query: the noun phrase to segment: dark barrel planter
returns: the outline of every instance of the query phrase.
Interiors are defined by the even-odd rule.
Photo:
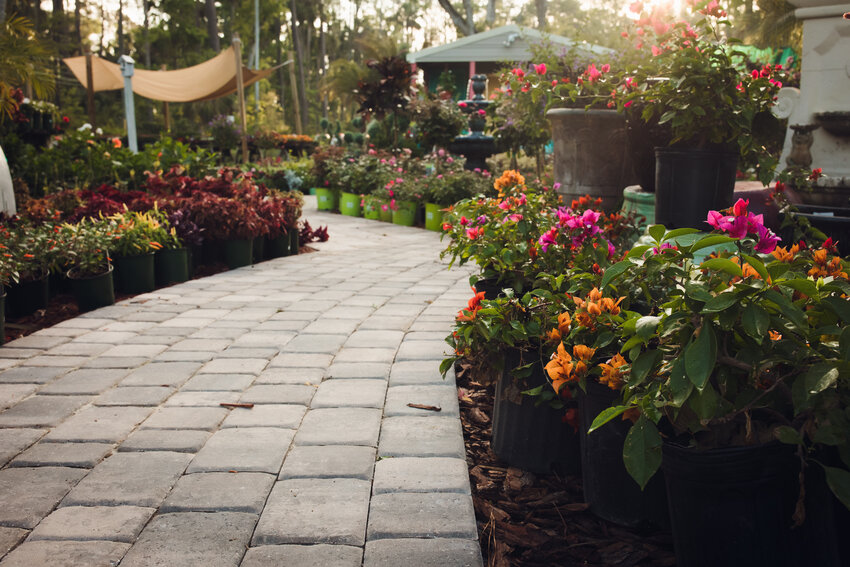
[[[49,299],[49,290],[48,275],[46,274],[36,280],[24,281],[11,285],[7,288],[8,306],[6,310],[6,315],[10,318],[15,318],[27,316],[39,309],[46,309]]]
[[[265,237],[259,236],[254,239],[252,245],[252,253],[253,263],[257,263],[262,262],[265,258]]]
[[[155,290],[155,272],[154,253],[131,256],[120,256],[115,258],[115,271],[117,280],[116,284],[119,291],[130,294],[146,293]]]
[[[283,233],[273,238],[267,238],[265,242],[265,254],[267,259],[272,259],[289,255],[290,251],[290,238],[288,233]]]
[[[666,442],[663,447],[663,467],[667,488],[671,523],[678,567],[751,567],[755,565],[769,565],[773,567],[795,567],[806,565],[835,567],[839,565],[835,540],[815,526],[829,526],[831,521],[822,522],[824,506],[829,507],[825,487],[813,485],[814,476],[807,481],[806,522],[801,528],[792,528],[792,517],[800,490],[799,479],[800,463],[793,446],[776,443],[699,451]]]
[[[627,149],[625,117],[615,110],[574,108],[561,108],[548,111],[546,115],[551,124],[554,149],[554,181],[561,184],[558,190],[564,197],[566,204],[587,194],[594,198],[602,198],[602,208],[609,212],[615,211],[621,202],[623,188],[637,182]]]
[[[156,287],[162,287],[175,283],[186,282],[189,278],[189,250],[186,248],[178,248],[176,249],[166,249],[158,251],[154,258]]]
[[[5,303],[6,293],[3,286],[0,284],[0,346],[5,342]]]
[[[114,286],[113,283],[113,266],[110,265],[108,271],[98,275],[80,278],[75,278],[73,269],[68,272],[67,276],[70,282],[80,313],[115,304]]]
[[[299,251],[300,242],[299,241],[299,232],[297,228],[294,228],[288,232],[289,238],[289,255],[298,255]]]
[[[627,472],[623,463],[623,446],[631,424],[616,418],[592,433],[587,433],[595,417],[603,410],[615,404],[618,394],[609,388],[588,378],[587,391],[578,393],[583,488],[585,500],[590,506],[590,511],[602,519],[621,525],[634,527],[650,525],[658,527],[668,526],[669,522],[663,474],[659,472],[650,481],[643,491]]]
[[[579,474],[580,460],[578,434],[562,418],[564,410],[555,410],[545,403],[538,405],[536,398],[521,394],[521,391],[549,383],[544,376],[544,368],[538,360],[534,365],[532,374],[521,383],[516,383],[507,369],[496,385],[492,425],[491,448],[498,457],[510,465],[535,473]],[[506,357],[506,369],[516,364],[517,355],[510,352]]]
[[[504,294],[502,292],[503,287],[499,279],[495,278],[483,278],[476,281],[474,285],[476,292],[484,292],[485,294],[484,299],[493,300]]]
[[[234,269],[252,264],[252,250],[253,239],[240,239],[238,240],[225,240],[223,248],[225,261],[229,269]]]
[[[706,222],[708,211],[725,209],[732,206],[738,159],[738,153],[713,150],[693,149],[656,148],[656,183],[655,222],[669,228],[694,228],[704,230],[711,228]]]
[[[850,255],[850,208],[846,207],[807,205],[796,205],[798,210],[797,214],[810,222],[812,226],[824,233],[827,237],[831,237],[837,244],[839,254],[844,257]],[[783,237],[783,243],[789,243],[792,235],[790,229]]]

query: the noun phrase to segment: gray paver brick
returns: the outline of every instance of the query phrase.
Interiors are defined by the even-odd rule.
[[[277,368],[281,367],[288,368],[327,368],[330,364],[333,357],[329,354],[315,353],[281,353],[273,358],[269,364],[269,368]]]
[[[328,543],[354,545],[363,545],[369,504],[369,483],[363,480],[351,479],[292,479],[276,482],[255,532],[252,545],[295,543]]]
[[[450,539],[446,538],[428,539],[408,538],[406,539],[387,539],[370,541],[366,543],[364,556],[363,567],[396,567],[402,565],[414,565],[418,567],[484,567],[479,545],[477,541],[465,539]]]
[[[62,467],[42,467],[38,468],[8,468],[0,471],[0,525],[9,527],[32,528],[40,522],[88,471],[81,469]]]
[[[51,367],[42,367],[21,366],[8,369],[0,373],[0,383],[27,383],[44,384],[67,372],[71,368]]]
[[[439,362],[448,356],[452,351],[448,344],[442,340],[436,341],[417,341],[405,340],[399,348],[396,358],[397,361],[422,360],[429,360],[438,361],[435,363],[439,368]]]
[[[162,407],[141,424],[141,429],[175,429],[179,430],[194,429],[211,431],[217,428],[222,421],[229,413],[227,409],[219,407]]]
[[[118,344],[103,353],[103,356],[112,357],[152,357],[164,351],[168,346],[164,344]]]
[[[170,350],[177,351],[197,351],[216,352],[221,351],[228,347],[232,341],[227,339],[213,339],[191,338],[180,341],[172,345]]]
[[[0,384],[0,410],[10,407],[31,394],[37,389],[37,386],[33,384]]]
[[[242,562],[240,567],[267,567],[271,565],[306,567],[361,567],[363,552],[359,547],[340,545],[319,544],[317,545],[266,545],[249,548]]]
[[[477,538],[477,530],[471,496],[466,494],[446,493],[389,493],[374,495],[371,500],[367,536],[369,540],[392,538],[456,538],[473,540]],[[399,515],[400,509],[407,512]]]
[[[49,349],[68,342],[71,338],[60,336],[47,336],[35,334],[16,339],[7,343],[6,346],[13,348],[42,349]]]
[[[354,445],[375,446],[377,442],[380,428],[381,410],[366,408],[319,408],[309,410],[303,420],[295,439],[295,445]]]
[[[389,459],[382,459],[376,463],[373,487],[373,494],[378,494],[394,492],[443,492],[470,493],[468,470],[465,459],[437,457],[428,458],[410,457],[398,457]]]
[[[400,361],[393,364],[390,374],[390,386],[406,385],[447,384],[454,385],[454,373],[453,369],[449,369],[444,380],[439,371],[439,364],[434,361]]]
[[[299,478],[356,478],[368,481],[372,479],[375,463],[376,451],[375,447],[331,445],[327,446],[294,446],[286,457],[279,476],[280,479]]]
[[[22,360],[41,354],[42,350],[38,349],[14,348],[5,343],[0,351],[0,359],[17,359]]]
[[[121,567],[171,567],[179,565],[213,567],[235,567],[239,565],[249,541],[257,519],[257,515],[237,512],[221,512],[211,513],[184,512],[157,515],[143,531],[139,538],[121,562]]]
[[[216,353],[211,352],[193,351],[166,351],[153,358],[154,362],[197,362],[202,363],[210,361],[215,357]]]
[[[422,386],[418,385],[398,386],[393,386],[388,389],[384,411],[384,416],[426,416],[430,414],[430,410],[426,410],[410,407],[410,403],[437,407],[441,408],[439,414],[443,416],[455,416],[459,415],[458,397],[456,388],[451,383],[442,385],[432,385]]]
[[[83,405],[89,401],[89,397],[75,396],[47,396],[37,395],[26,399],[14,406],[0,413],[0,427],[48,427],[56,425],[73,413]]]
[[[142,357],[99,357],[88,360],[81,368],[108,368],[131,369],[135,369],[140,367],[147,363],[149,359]]]
[[[289,341],[283,349],[285,352],[302,353],[323,353],[332,354],[338,351],[346,339],[346,335],[332,334],[317,334],[313,335],[300,335]]]
[[[222,429],[215,433],[198,453],[187,470],[188,473],[225,471],[262,472],[278,474],[285,455],[294,434],[293,430],[287,429],[260,427]]]
[[[230,414],[221,425],[222,428],[243,427],[273,427],[291,429],[297,429],[307,409],[305,405],[287,404],[265,404],[256,405],[252,408],[233,408]]]
[[[108,390],[93,400],[93,403],[98,406],[158,406],[168,398],[174,392],[174,388],[159,386],[119,387]]]
[[[405,316],[378,316],[374,315],[363,321],[359,328],[361,330],[396,330],[405,331],[412,325],[412,318]]]
[[[217,373],[230,374],[247,373],[257,375],[264,369],[268,362],[264,359],[244,359],[235,358],[231,359],[216,359],[209,362],[203,366],[200,372],[207,373]]]
[[[390,371],[390,363],[362,362],[334,362],[327,371],[328,378],[365,378],[386,379]]]
[[[2,567],[31,567],[35,565],[49,565],[53,567],[104,567],[117,565],[129,548],[131,544],[105,541],[34,541],[24,543],[9,554],[2,562]]]
[[[132,543],[156,510],[152,508],[132,506],[101,506],[85,507],[71,506],[57,509],[43,520],[32,532],[27,541],[48,540],[72,540],[76,541],[103,540]]]
[[[259,515],[262,510],[276,477],[272,474],[244,472],[240,473],[220,472],[185,474],[180,478],[160,509],[160,513],[192,511],[203,512],[229,511],[234,512],[248,512]]]
[[[294,368],[270,368],[262,372],[256,379],[255,384],[285,384],[318,385],[323,379],[326,371],[322,368],[292,367]]]
[[[269,360],[280,352],[278,348],[272,347],[246,347],[234,346],[218,353],[218,358],[251,358],[258,359],[260,358]]]
[[[204,374],[198,373],[182,386],[181,391],[237,391],[241,392],[251,385],[255,378],[253,374]]]
[[[107,506],[126,505],[134,505],[146,507],[156,507],[160,505],[191,459],[191,455],[174,452],[154,451],[156,452],[119,452],[109,457],[94,468],[63,500],[62,506],[80,505],[84,506],[103,505]]]
[[[128,374],[129,370],[119,369],[80,369],[71,372],[47,385],[40,390],[39,394],[86,395],[98,394],[112,387]]]
[[[0,527],[0,559],[10,550],[17,545],[29,534],[28,530],[17,528]]]
[[[360,407],[383,408],[387,384],[385,380],[362,379],[335,379],[323,382],[318,388],[311,404],[312,408],[333,407]]]
[[[335,362],[382,362],[387,363],[392,362],[395,355],[395,348],[346,348],[339,351],[335,358]]]
[[[0,429],[0,467],[4,466],[10,460],[22,451],[34,443],[46,433],[47,429],[21,428],[19,429]]]
[[[112,345],[118,345],[135,336],[136,332],[122,331],[93,331],[83,335],[81,335],[74,340],[74,342],[92,343],[104,343]]]
[[[198,452],[212,433],[198,430],[168,430],[140,429],[131,434],[118,448],[119,451],[170,451],[192,453]]]
[[[401,416],[385,418],[382,425],[380,443],[378,449],[380,457],[388,456],[399,457],[407,456],[430,457],[452,457],[465,458],[465,451],[460,421],[455,417],[430,416],[426,417]]]
[[[288,342],[296,336],[294,332],[280,331],[253,331],[242,335],[235,340],[233,344],[234,347],[251,348],[267,347],[272,348],[279,349],[288,344]]]
[[[166,385],[174,387],[178,387],[184,383],[200,368],[201,364],[194,362],[160,362],[156,363],[151,363],[141,367],[129,374],[121,383],[122,386],[155,386]]]
[[[81,468],[92,468],[113,450],[113,444],[109,443],[55,443],[39,442],[22,453],[10,463],[11,467],[59,466]]]
[[[88,343],[72,342],[57,346],[49,350],[47,354],[54,355],[71,355],[94,356],[99,355],[113,346],[103,343]]]
[[[395,348],[399,345],[404,337],[404,333],[400,331],[361,330],[363,331],[357,331],[350,335],[346,343],[346,348],[368,348],[372,347]]]
[[[178,392],[172,395],[166,402],[167,407],[175,406],[186,407],[205,407],[203,406],[217,407],[222,403],[232,403],[237,402],[241,394],[239,391],[214,391],[210,392],[202,391],[189,391],[185,392]]]
[[[352,319],[330,319],[320,318],[306,325],[301,331],[301,334],[328,334],[347,335],[353,332],[357,328],[359,321]]]
[[[295,404],[308,405],[313,397],[316,390],[315,387],[302,384],[256,384],[247,389],[240,398],[240,402],[259,404]]]
[[[44,439],[48,441],[103,442],[118,442],[122,440],[153,411],[153,408],[133,407],[87,407],[57,426]]]

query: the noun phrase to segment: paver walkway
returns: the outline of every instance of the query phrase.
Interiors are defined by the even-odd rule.
[[[442,246],[436,233],[316,212],[314,199],[308,198],[307,217],[313,225],[330,224],[331,241],[315,245],[321,252],[283,258],[166,288],[70,320],[0,347],[0,566],[278,566],[477,566],[481,563],[453,377],[443,380],[437,371],[453,318],[470,296],[467,270],[448,270],[437,258]],[[408,407],[409,402],[441,407],[439,412]],[[221,407],[221,403],[254,403],[251,409]]]

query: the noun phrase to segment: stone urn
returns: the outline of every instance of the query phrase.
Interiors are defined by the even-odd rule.
[[[608,213],[618,209],[622,199],[624,188],[637,183],[627,148],[626,125],[624,116],[616,111],[604,109],[562,108],[550,110],[547,115],[551,124],[554,147],[554,182],[561,184],[559,190],[567,203],[585,195],[602,199],[602,208]]]

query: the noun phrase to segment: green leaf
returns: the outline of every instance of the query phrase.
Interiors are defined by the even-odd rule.
[[[693,252],[708,247],[731,242],[735,241],[735,239],[724,235],[709,235],[699,240],[690,246],[690,251]]]
[[[662,458],[662,438],[654,424],[642,415],[629,431],[624,442],[623,453],[624,464],[628,472],[643,490],[650,479],[659,468]]]
[[[550,387],[546,384],[534,388],[522,391],[521,393],[525,395],[532,396],[539,396],[543,391],[544,387]]]
[[[774,303],[779,307],[779,311],[796,326],[801,329],[808,329],[808,323],[804,312],[781,294],[773,289],[769,289],[762,292],[765,299]]]
[[[771,262],[766,268],[769,274],[773,280],[776,280],[786,273],[790,269],[790,265],[786,263],[780,262]]]
[[[625,412],[630,406],[621,405],[617,406],[608,407],[597,415],[587,432],[590,433],[598,429],[613,419]]]
[[[453,358],[447,358],[442,361],[440,365],[439,370],[444,380],[447,373],[450,368],[455,364],[456,358],[452,357]]]
[[[734,276],[743,277],[742,268],[730,260],[723,258],[713,258],[705,261],[700,264],[700,269],[704,269],[724,272]]]
[[[834,297],[828,297],[823,299],[823,302],[827,304],[845,323],[850,323],[850,303],[845,299]]]
[[[724,292],[713,297],[708,301],[705,304],[702,310],[703,313],[719,312],[724,310],[737,303],[738,301],[738,295],[733,292]]]
[[[802,444],[802,438],[797,430],[789,426],[779,426],[774,432],[774,436],[781,442],[786,444],[795,445]]]
[[[744,331],[758,343],[761,344],[767,333],[770,320],[770,317],[766,310],[756,303],[748,303],[743,311],[742,318],[742,324]]]
[[[682,228],[669,231],[663,238],[662,242],[668,241],[682,236],[699,232],[697,229],[691,228]]]
[[[672,110],[670,110],[662,114],[662,115],[658,122],[659,125],[664,124],[673,119],[676,115],[676,111]]]
[[[631,262],[624,260],[613,265],[605,269],[602,280],[601,279],[600,289],[604,289],[609,284],[611,280],[615,278],[627,270],[632,264]]]
[[[626,255],[626,259],[631,258],[637,257],[641,257],[645,252],[654,246],[648,245],[637,245],[632,248]]]
[[[713,328],[709,322],[704,322],[696,338],[691,341],[685,349],[684,356],[686,374],[691,381],[701,392],[705,386],[714,368],[717,354],[717,347],[715,334]]]
[[[742,256],[746,262],[752,266],[756,270],[760,276],[762,280],[766,281],[770,278],[766,268],[764,264],[761,260],[756,257],[750,255],[742,254]]]
[[[689,405],[691,408],[701,420],[707,420],[713,418],[717,410],[720,399],[713,387],[709,384],[701,391],[695,392],[689,399]]]
[[[703,287],[699,285],[689,282],[685,282],[685,292],[687,296],[697,301],[706,302],[710,301],[714,296]]]
[[[794,278],[796,279],[791,279],[781,282],[782,286],[788,287],[805,295],[811,297],[816,296],[818,292],[816,284],[811,280],[803,278]]]
[[[841,333],[839,337],[839,355],[842,359],[846,360],[850,360],[850,327],[845,327]]]
[[[834,467],[830,467],[824,466],[827,484],[835,495],[842,503],[846,508],[850,509],[850,473],[846,470]]]
[[[680,408],[687,400],[693,391],[694,386],[690,380],[686,377],[683,358],[678,358],[673,363],[670,372],[670,380],[669,382],[671,393],[673,397],[673,405]]]
[[[645,343],[644,339],[639,336],[635,335],[628,339],[622,347],[620,352],[626,352]]]
[[[835,385],[839,375],[839,371],[837,367],[829,363],[819,363],[814,365],[809,369],[804,377],[806,391],[809,396],[817,394]]]
[[[657,363],[661,356],[661,352],[653,349],[642,353],[632,364],[629,381],[629,386],[633,387],[643,382]]]
[[[660,242],[666,231],[664,225],[657,224],[655,225],[651,225],[647,230],[649,234],[655,241]]]
[[[661,318],[657,316],[643,316],[638,318],[635,324],[635,330],[637,335],[643,339],[648,339],[655,333]]]

